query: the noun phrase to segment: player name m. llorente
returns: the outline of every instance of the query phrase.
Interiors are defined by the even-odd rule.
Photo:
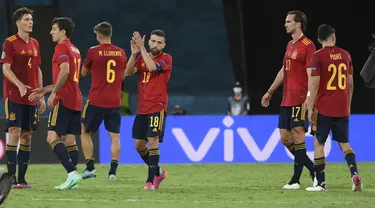
[[[99,51],[99,56],[122,56],[122,55],[121,51]]]

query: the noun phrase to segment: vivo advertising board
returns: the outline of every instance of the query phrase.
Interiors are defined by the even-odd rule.
[[[293,157],[280,141],[279,129],[277,128],[278,116],[274,115],[268,116],[240,116],[236,117],[224,116],[171,116],[167,117],[164,141],[159,147],[161,154],[160,163],[244,163],[267,162],[289,162],[293,161]],[[375,121],[375,115],[352,115],[350,118],[350,143],[354,150],[358,161],[363,162],[375,161],[375,157],[372,153],[375,146],[375,142],[372,129]],[[121,153],[119,162],[123,164],[134,164],[143,163],[137,152],[134,148],[134,142],[131,134],[134,116],[122,117],[121,132]],[[105,164],[110,163],[110,149],[111,143],[103,124],[99,128],[100,163]],[[343,154],[335,141],[331,140],[331,136],[328,137],[325,149],[326,156],[328,162],[345,162]],[[308,131],[306,137],[307,151],[310,158],[313,159],[313,138]]]

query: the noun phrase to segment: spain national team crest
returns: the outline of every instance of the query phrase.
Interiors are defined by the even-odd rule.
[[[294,50],[291,56],[292,59],[296,59],[297,55],[298,55],[298,51],[296,50]]]
[[[30,57],[33,53],[33,51],[29,49],[30,50],[27,50],[28,55],[30,55]]]
[[[14,112],[11,112],[9,116],[9,120],[12,121],[16,120],[16,116]]]
[[[6,54],[3,50],[1,57],[1,59],[4,59],[6,56]]]
[[[36,48],[33,49],[34,53],[34,56],[37,57],[38,55],[38,50],[37,52]]]

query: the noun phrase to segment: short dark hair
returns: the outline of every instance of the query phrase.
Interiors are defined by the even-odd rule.
[[[331,25],[323,24],[318,27],[318,31],[317,32],[318,38],[320,41],[324,41],[328,39],[329,37],[335,33],[335,30]]]
[[[294,17],[294,21],[301,23],[301,27],[302,31],[306,31],[307,27],[307,16],[301,11],[297,10],[293,10],[289,12],[288,11],[288,15],[295,15]]]
[[[166,36],[167,36],[165,32],[164,31],[159,29],[156,29],[152,31],[151,34],[152,35],[156,35],[161,37],[165,37],[164,38],[166,41]]]
[[[13,21],[15,22],[20,21],[25,14],[29,14],[33,15],[33,10],[30,9],[26,7],[24,7],[17,9],[13,14]]]
[[[66,31],[66,35],[69,39],[70,38],[74,30],[75,26],[74,22],[69,18],[67,17],[55,17],[52,22],[52,25],[56,24],[60,30],[64,30]]]
[[[104,36],[109,37],[112,35],[112,25],[108,22],[102,22],[98,24],[93,28],[95,32],[99,33]]]

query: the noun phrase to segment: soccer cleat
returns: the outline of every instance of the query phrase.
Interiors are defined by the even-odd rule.
[[[160,176],[155,176],[154,179],[154,187],[155,189],[159,189],[160,185],[160,184],[164,179],[168,177],[168,173],[165,169],[161,169],[160,168],[161,172]]]
[[[154,185],[150,182],[147,182],[144,188],[144,190],[155,190],[155,189]]]
[[[358,174],[356,176],[355,174],[352,178],[352,183],[353,183],[352,187],[352,191],[361,191],[363,190],[363,186],[361,178]]]
[[[323,192],[327,191],[327,189],[323,187],[316,185],[318,186],[310,187],[306,188],[306,191],[313,192]]]
[[[61,190],[66,189],[70,189],[81,182],[82,182],[83,179],[82,179],[81,175],[77,174],[73,176],[67,178],[66,182],[64,182],[64,183],[60,185],[55,187],[55,189],[59,189]]]
[[[78,184],[73,185],[70,189],[72,189],[70,190],[77,189],[78,188]]]
[[[18,189],[25,189],[32,188],[26,181],[22,181],[18,183],[15,188]]]
[[[96,178],[96,169],[94,169],[91,171],[86,170],[82,173],[81,177],[82,175],[82,179]]]
[[[313,182],[313,183],[312,187],[316,187],[318,185],[318,181],[316,177],[314,177]]]
[[[18,184],[18,182],[16,181],[14,181],[11,186],[12,189],[19,189]]]
[[[112,174],[109,175],[109,180],[116,180],[116,175]]]
[[[293,184],[288,184],[284,185],[283,189],[290,190],[296,190],[300,189],[300,184],[298,183],[291,183]]]

